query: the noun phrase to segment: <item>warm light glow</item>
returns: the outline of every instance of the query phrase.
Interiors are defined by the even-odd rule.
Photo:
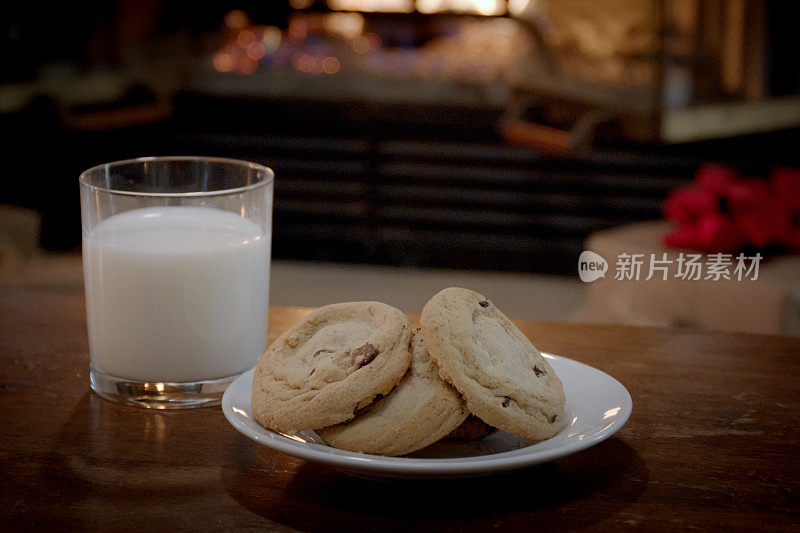
[[[353,48],[356,53],[361,54],[367,53],[371,50],[379,48],[381,45],[381,38],[376,34],[371,32],[353,40]]]
[[[163,392],[165,389],[165,384],[160,382],[155,384],[156,390],[159,392]]]
[[[505,8],[501,0],[476,0],[472,2],[477,12],[482,15],[501,15],[505,13]]]
[[[376,12],[393,12],[410,13],[414,11],[414,4],[413,0],[328,0],[328,5],[332,10],[349,11]]]
[[[385,46],[380,36],[368,28],[366,15],[355,12],[335,11],[326,13],[297,13],[290,18],[287,28],[282,30],[274,26],[251,25],[229,33],[227,42],[213,57],[214,68],[220,72],[237,72],[249,74],[259,69],[278,69],[289,68],[309,74],[330,75],[345,72],[373,71],[391,75],[411,75],[428,78],[493,80],[498,78],[519,59],[530,52],[533,42],[516,21],[505,17],[459,17],[453,20],[449,32],[435,36],[421,46],[412,50]],[[410,5],[419,7],[421,11],[437,11],[487,15],[505,13],[507,3],[500,0],[414,0]],[[523,12],[526,17],[543,3],[538,0],[512,0],[508,4],[514,12]],[[371,4],[365,0],[364,8],[384,9],[388,5],[380,2]],[[344,63],[350,52],[368,57]],[[337,7],[346,6],[341,0]]]
[[[353,42],[353,50],[359,54],[363,54],[369,52],[371,48],[370,40],[366,36],[362,36],[357,38]]]
[[[266,51],[266,47],[260,42],[252,42],[247,48],[246,53],[247,57],[255,61],[257,61],[264,57]]]
[[[418,11],[422,13],[436,13],[449,11],[459,13],[470,13],[482,15],[501,15],[505,13],[505,4],[500,0],[417,0],[416,6]]]
[[[238,68],[239,72],[246,75],[251,74],[256,71],[258,66],[258,62],[248,57],[243,57],[239,59]]]
[[[298,19],[294,19],[290,21],[287,32],[289,37],[292,41],[298,42],[302,42],[306,39],[308,32],[308,26],[306,22]]]
[[[536,0],[508,0],[508,9],[509,13],[515,16],[520,16],[524,14],[526,10],[530,7],[534,7],[536,3]]]
[[[224,17],[224,25],[229,29],[234,30],[238,30],[247,27],[250,23],[248,15],[244,11],[238,10],[232,10],[227,13]]]
[[[323,25],[328,32],[332,34],[338,34],[347,39],[353,39],[362,34],[365,22],[363,16],[357,13],[328,13],[323,20]]]
[[[340,63],[337,58],[333,57],[326,57],[322,62],[322,70],[327,74],[334,74],[339,71],[340,67]]]
[[[282,33],[280,29],[274,26],[268,26],[263,29],[263,32],[261,42],[265,47],[267,52],[271,53],[278,49],[281,43],[282,37]]]
[[[617,415],[621,409],[621,407],[618,407],[607,410],[604,414],[603,419],[607,419],[613,417]]]
[[[249,30],[243,30],[238,34],[237,38],[237,42],[242,48],[246,48],[255,41],[255,36],[253,32]]]
[[[311,73],[322,70],[320,64],[318,68],[317,59],[313,56],[299,52],[292,55],[291,62],[295,69],[305,73]]]
[[[215,54],[213,58],[213,64],[216,70],[220,72],[229,72],[233,70],[235,66],[235,62],[233,58],[230,54],[224,52],[220,52]]]

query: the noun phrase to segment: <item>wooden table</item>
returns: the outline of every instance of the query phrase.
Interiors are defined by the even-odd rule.
[[[40,528],[83,529],[238,530],[252,528],[291,530],[507,530],[618,529],[637,527],[649,530],[682,529],[795,530],[800,524],[800,340],[780,337],[690,332],[624,327],[519,322],[521,328],[543,350],[567,356],[605,371],[620,380],[633,396],[634,410],[629,422],[615,437],[587,450],[549,463],[498,476],[459,481],[389,482],[366,481],[278,453],[247,439],[229,426],[218,407],[176,412],[153,412],[106,402],[90,392],[87,379],[88,357],[83,295],[5,291],[0,298],[0,529]],[[270,314],[271,339],[308,311],[300,308],[273,308]]]

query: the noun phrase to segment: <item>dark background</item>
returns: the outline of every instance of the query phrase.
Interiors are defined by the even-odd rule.
[[[108,161],[150,155],[200,155],[234,157],[266,164],[277,172],[272,257],[418,266],[437,266],[570,274],[588,233],[632,221],[661,218],[660,205],[668,191],[689,182],[699,165],[714,161],[735,166],[747,173],[765,176],[774,164],[798,166],[798,130],[791,130],[673,146],[606,138],[579,152],[559,156],[508,144],[498,132],[504,109],[498,106],[439,103],[410,104],[307,97],[273,98],[246,92],[222,94],[199,90],[187,78],[218,44],[222,19],[232,9],[245,10],[254,23],[285,27],[291,10],[279,2],[146,2],[6,3],[2,9],[2,99],[10,98],[10,87],[28,86],[24,106],[4,106],[0,121],[4,135],[1,203],[33,207],[43,215],[41,245],[48,250],[74,250],[81,244],[77,177],[83,169]],[[132,66],[141,70],[151,56],[166,73],[163,85],[132,81],[112,98],[68,103],[34,87],[44,79],[51,85],[97,72],[123,73]],[[783,68],[766,80],[775,95],[797,93],[796,70]],[[796,48],[773,39],[770,45],[771,62],[784,65],[796,63]],[[770,19],[775,35],[786,35],[790,18],[773,5]],[[140,50],[142,41],[152,43],[142,57]],[[139,16],[151,21],[142,30]]]

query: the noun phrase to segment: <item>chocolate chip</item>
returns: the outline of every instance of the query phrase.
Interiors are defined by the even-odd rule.
[[[510,403],[510,398],[506,396],[502,401],[502,404],[501,402],[502,407],[507,407]]]
[[[372,400],[372,401],[367,403],[366,405],[360,406],[357,403],[353,410],[353,415],[358,416],[362,413],[368,410],[373,404],[385,396],[382,394],[377,394]]]
[[[360,347],[353,350],[350,353],[351,356],[356,357],[373,354],[377,354],[377,350],[371,343],[366,343]]]
[[[309,376],[313,375],[316,369],[317,368],[313,368],[310,373]]]
[[[488,300],[482,300],[484,301],[480,301],[479,304],[482,307],[488,307],[489,305],[489,304]]]
[[[557,415],[553,415],[553,416],[550,421],[551,425],[553,422],[554,424],[557,418]]]
[[[541,375],[546,374],[546,372],[538,368],[538,366],[534,365],[533,369],[536,376],[538,377]]]
[[[373,361],[379,352],[372,344],[368,343],[350,352],[351,360],[353,364],[357,364],[359,366],[364,366]]]
[[[334,351],[330,349],[320,349],[316,351],[315,351],[312,357],[316,357],[317,356],[321,353],[333,353]]]

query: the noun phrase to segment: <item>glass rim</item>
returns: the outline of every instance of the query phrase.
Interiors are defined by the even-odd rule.
[[[248,161],[222,157],[194,156],[146,156],[103,163],[89,168],[80,173],[79,180],[80,186],[95,192],[103,192],[116,195],[147,197],[201,197],[226,195],[249,191],[271,184],[274,180],[274,171],[269,167]],[[179,192],[175,193],[128,191],[90,184],[87,180],[90,174],[105,168],[149,162],[153,161],[169,162],[174,161],[195,161],[225,164],[253,169],[265,173],[265,178],[253,184],[226,189],[219,189],[208,191]]]

